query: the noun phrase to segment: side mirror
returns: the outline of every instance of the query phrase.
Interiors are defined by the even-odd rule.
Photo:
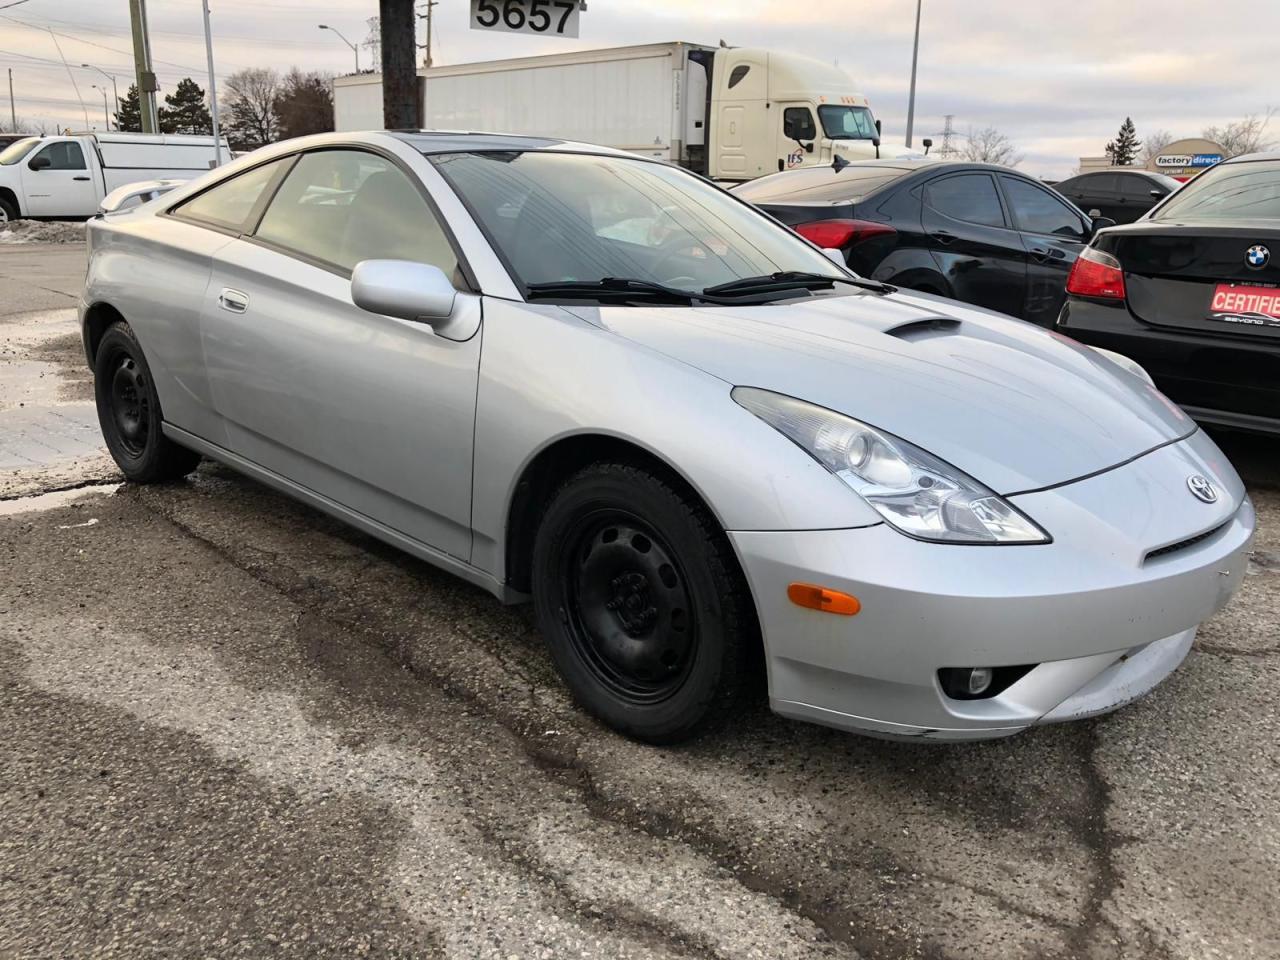
[[[438,332],[447,326],[453,315],[457,291],[442,270],[435,266],[408,261],[390,260],[366,260],[357,264],[351,277],[351,293],[353,304],[369,312],[427,324]]]
[[[814,142],[810,142],[806,143],[802,142],[800,144],[807,153],[813,153],[815,148]]]
[[[879,136],[872,138],[872,143],[875,148],[876,152],[876,159],[880,159],[880,150],[881,140]],[[878,120],[877,123],[878,126]]]
[[[930,138],[925,138],[922,140],[922,144],[925,149],[925,155],[927,156],[930,149],[933,145],[933,140]]]
[[[882,123],[880,119],[875,119],[875,126],[878,135],[882,133]]]
[[[1113,218],[1098,216],[1091,216],[1092,221],[1093,231],[1095,233],[1102,229],[1118,225],[1117,221]]]
[[[1158,200],[1168,195],[1166,193],[1160,190],[1156,189],[1151,189],[1149,192],[1151,197]]]
[[[37,171],[51,167],[52,163],[51,159],[46,156],[40,155],[31,159],[28,163],[28,168],[34,171]]]

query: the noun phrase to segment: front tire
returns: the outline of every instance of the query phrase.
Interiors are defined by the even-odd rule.
[[[151,483],[177,480],[192,472],[200,461],[200,456],[165,437],[162,431],[163,417],[151,374],[141,347],[128,324],[121,322],[110,327],[101,338],[95,357],[95,396],[100,426],[109,452],[128,480],[139,483]]]
[[[718,724],[735,712],[748,685],[758,633],[751,599],[727,539],[707,510],[691,493],[636,466],[604,462],[585,468],[563,485],[551,501],[534,540],[533,592],[538,622],[556,666],[579,705],[621,733],[651,743],[677,743]]]

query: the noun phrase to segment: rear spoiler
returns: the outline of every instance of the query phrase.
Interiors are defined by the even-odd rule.
[[[98,211],[99,215],[111,214],[122,209],[136,201],[140,203],[146,202],[187,183],[189,181],[177,179],[162,179],[127,184],[112,191],[101,201]]]

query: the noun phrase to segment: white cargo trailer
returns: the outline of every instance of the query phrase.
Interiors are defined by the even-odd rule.
[[[419,71],[420,118],[423,128],[511,133],[591,142],[668,160],[718,179],[744,180],[790,168],[828,164],[838,155],[850,160],[876,157],[879,150],[879,125],[853,81],[836,67],[804,57],[750,48],[722,48],[682,42],[674,42],[429,68]],[[381,77],[366,73],[334,80],[335,123],[338,131],[379,129],[383,126]]]

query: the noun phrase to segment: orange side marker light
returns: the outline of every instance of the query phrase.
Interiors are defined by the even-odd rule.
[[[787,594],[790,600],[797,605],[823,612],[853,617],[861,611],[861,604],[858,598],[849,594],[810,584],[792,583],[787,587]]]

